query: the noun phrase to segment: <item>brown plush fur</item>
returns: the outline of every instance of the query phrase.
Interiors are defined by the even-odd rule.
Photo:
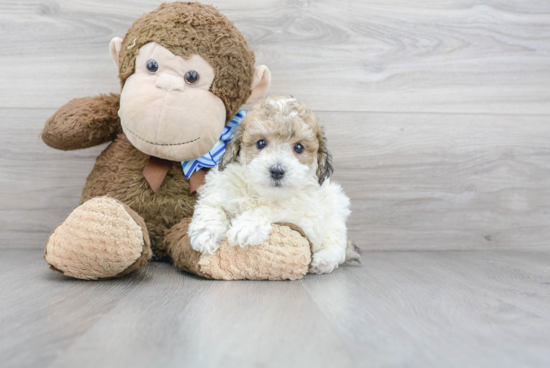
[[[128,140],[124,134],[120,134],[112,144],[99,156],[93,169],[88,178],[84,188],[81,203],[98,196],[107,195],[126,204],[140,215],[145,221],[149,234],[153,251],[158,258],[167,259],[165,250],[158,249],[166,231],[186,217],[192,216],[196,196],[189,193],[189,181],[183,174],[180,163],[174,162],[169,170],[158,192],[155,194],[143,175],[143,170],[149,157],[135,148]]]
[[[66,150],[86,148],[106,142],[113,141],[101,154],[88,178],[82,195],[81,204],[98,197],[108,196],[122,203],[132,217],[142,228],[146,243],[143,254],[131,265],[117,276],[123,275],[144,265],[151,256],[149,241],[153,252],[159,259],[168,260],[172,257],[176,266],[205,277],[212,277],[201,271],[199,264],[201,255],[182,245],[186,244],[187,229],[196,199],[194,195],[189,194],[189,181],[183,174],[180,163],[174,162],[156,195],[143,175],[143,170],[149,157],[135,148],[122,132],[118,115],[120,95],[114,94],[76,99],[61,107],[46,123],[42,136],[45,143],[55,148]],[[177,55],[187,57],[195,53],[203,57],[212,65],[217,74],[210,90],[223,100],[229,121],[250,95],[250,88],[254,70],[254,54],[249,50],[245,40],[232,23],[213,7],[196,3],[172,3],[163,5],[158,9],[139,18],[132,26],[124,39],[120,55],[120,77],[122,85],[134,71],[134,61],[140,47],[149,42],[156,42]],[[61,241],[62,247],[70,250],[71,244]],[[277,244],[285,244],[284,238],[279,238]],[[128,50],[136,39],[135,46]],[[303,262],[310,261],[303,257]]]
[[[120,121],[118,115],[120,95],[111,93],[112,94],[102,94],[96,97],[89,97],[74,99],[69,102],[50,117],[47,121],[41,135],[45,143],[51,147],[63,150],[68,150],[81,149],[95,146],[110,141],[114,140],[117,135],[122,132]]]
[[[158,193],[155,194],[143,175],[143,170],[149,157],[135,148],[120,130],[120,120],[114,109],[118,109],[119,95],[112,94],[76,99],[71,101],[60,109],[48,120],[42,133],[43,141],[52,147],[65,150],[84,148],[103,143],[117,137],[101,154],[88,178],[82,194],[81,204],[92,198],[107,195],[124,203],[142,216],[147,226],[153,251],[158,258],[166,260],[166,253],[157,248],[163,238],[164,231],[176,224],[183,218],[192,215],[196,197],[189,194],[189,181],[183,174],[180,164],[175,162],[169,171]]]
[[[129,207],[123,203],[122,203],[125,209],[128,213],[133,219],[141,228],[143,233],[144,245],[142,253],[140,257],[131,265],[125,270],[112,278],[121,277],[130,273],[135,270],[139,269],[147,264],[153,255],[151,247],[150,237],[148,236],[148,232],[147,227],[143,218]]]
[[[118,115],[120,95],[110,94],[72,100],[56,112],[46,123],[42,135],[44,142],[54,148],[65,150],[85,148],[115,140],[98,158],[84,188],[81,203],[98,196],[108,195],[123,202],[142,216],[146,222],[155,256],[166,260],[166,252],[157,248],[164,236],[164,231],[176,224],[184,217],[192,216],[195,196],[189,194],[189,181],[184,177],[180,164],[175,163],[168,173],[158,193],[154,193],[141,173],[149,157],[133,147],[122,132]],[[149,42],[156,42],[183,58],[198,54],[210,62],[217,73],[211,88],[212,92],[222,99],[226,107],[228,121],[249,97],[254,68],[254,55],[243,36],[228,19],[212,6],[195,3],[176,2],[162,5],[157,9],[138,18],[130,28],[125,37],[120,54],[120,76],[122,87],[127,78],[134,73],[134,61],[140,47]],[[133,43],[136,38],[135,46],[127,50]]]
[[[201,256],[201,254],[192,249],[190,243],[187,231],[192,218],[185,218],[166,233],[165,239],[163,247],[168,253],[172,260],[175,266],[184,270],[207,278],[211,278],[210,276],[202,272],[199,263]]]
[[[194,54],[198,54],[208,61],[214,69],[216,76],[210,90],[225,103],[227,122],[231,119],[250,95],[250,88],[253,78],[255,58],[254,54],[249,48],[247,42],[231,21],[211,5],[189,2],[175,2],[162,5],[157,9],[138,18],[129,29],[123,41],[120,53],[120,79],[123,87],[127,78],[135,72],[135,59],[141,47],[150,42],[155,42],[169,50],[176,55],[188,59]],[[135,46],[128,49],[135,42]]]

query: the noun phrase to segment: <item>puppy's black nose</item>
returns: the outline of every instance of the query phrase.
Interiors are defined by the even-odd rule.
[[[284,175],[284,170],[279,166],[275,166],[270,169],[271,177],[276,180],[280,180]]]

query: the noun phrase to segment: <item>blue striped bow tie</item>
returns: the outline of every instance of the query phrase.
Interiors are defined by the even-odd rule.
[[[225,144],[230,141],[234,134],[235,130],[246,114],[246,110],[241,110],[235,115],[231,121],[227,123],[218,142],[216,144],[210,151],[201,157],[190,161],[182,161],[181,163],[184,174],[187,178],[190,178],[192,174],[203,168],[214,168],[220,160],[226,150]]]

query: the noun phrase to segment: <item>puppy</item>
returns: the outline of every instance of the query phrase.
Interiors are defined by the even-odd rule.
[[[272,230],[272,223],[283,222],[292,223],[300,227],[313,245],[313,260],[310,273],[329,273],[347,260],[361,261],[358,249],[347,238],[346,220],[350,213],[350,201],[338,184],[331,182],[329,178],[332,173],[331,158],[327,150],[325,136],[316,116],[303,104],[292,98],[271,97],[260,101],[248,112],[229,143],[219,165],[207,174],[204,185],[199,189],[199,196],[188,232],[193,250],[205,253],[214,253],[226,236],[230,245],[245,247],[258,245],[267,239]]]

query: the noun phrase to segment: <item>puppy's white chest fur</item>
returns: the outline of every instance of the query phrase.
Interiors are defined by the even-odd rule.
[[[262,220],[271,223],[284,222],[296,224],[302,229],[314,246],[314,250],[321,248],[324,236],[332,231],[332,224],[341,224],[349,215],[349,200],[342,191],[340,186],[327,180],[320,186],[314,177],[302,188],[290,197],[268,197],[260,196],[249,183],[250,181],[246,174],[246,169],[238,163],[228,165],[223,172],[214,169],[207,175],[205,185],[200,189],[201,201],[217,200],[230,223],[246,212],[252,212]]]

